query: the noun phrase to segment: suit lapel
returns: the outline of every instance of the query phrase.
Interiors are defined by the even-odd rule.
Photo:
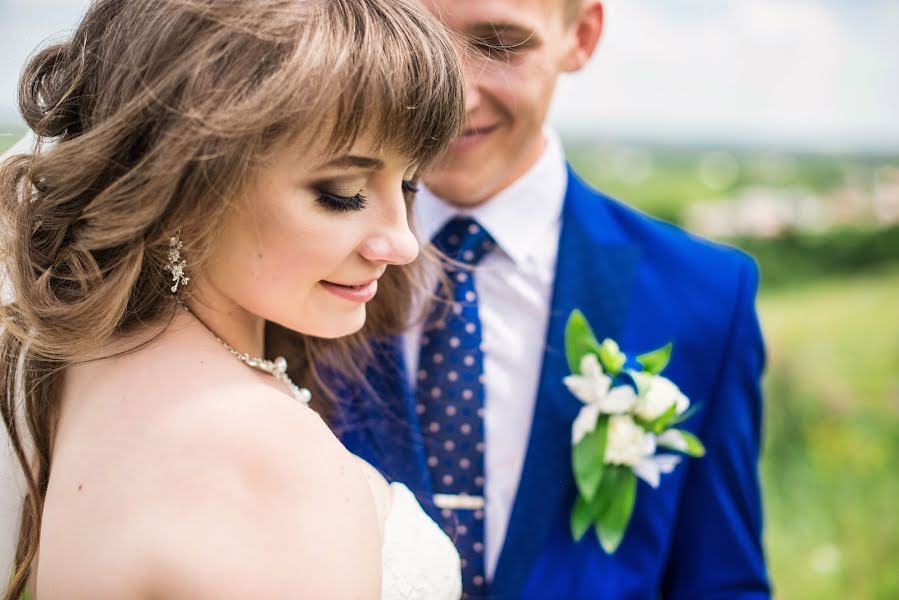
[[[490,588],[491,597],[514,598],[519,595],[550,530],[562,510],[567,516],[574,498],[574,484],[571,472],[570,427],[582,404],[565,389],[562,379],[569,373],[564,352],[564,328],[571,310],[578,308],[584,312],[600,341],[605,337],[617,338],[626,315],[629,293],[638,260],[638,251],[617,229],[604,201],[591,191],[570,171],[564,209],[550,315],[540,380],[527,452],[504,543]]]

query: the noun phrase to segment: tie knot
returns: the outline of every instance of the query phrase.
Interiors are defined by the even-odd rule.
[[[442,252],[452,259],[474,267],[491,251],[495,248],[496,244],[491,235],[475,219],[468,217],[455,217],[446,224],[432,240],[434,245]]]

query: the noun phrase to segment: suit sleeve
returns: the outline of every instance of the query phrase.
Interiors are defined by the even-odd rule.
[[[742,274],[727,344],[713,391],[707,401],[708,413],[698,433],[708,449],[705,458],[690,460],[675,528],[672,548],[663,583],[662,597],[667,600],[742,599],[762,600],[771,597],[762,544],[762,510],[758,466],[762,412],[761,378],[765,360],[764,345],[755,308],[758,273],[755,263],[748,260],[742,263]]]

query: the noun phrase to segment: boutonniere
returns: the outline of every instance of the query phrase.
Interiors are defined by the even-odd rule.
[[[628,358],[611,338],[598,342],[583,314],[576,309],[570,316],[565,333],[566,355],[572,374],[564,379],[565,386],[584,404],[572,425],[572,464],[578,495],[570,520],[573,539],[580,540],[592,526],[603,549],[611,555],[618,548],[629,523],[636,498],[638,477],[657,489],[662,474],[672,472],[682,458],[677,454],[658,454],[657,449],[663,448],[694,457],[704,456],[705,450],[697,436],[675,427],[691,414],[689,400],[674,383],[661,375],[669,361],[673,348],[671,343],[654,351],[635,357],[641,368],[626,368]]]

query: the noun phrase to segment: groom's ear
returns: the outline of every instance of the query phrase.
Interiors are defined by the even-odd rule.
[[[572,72],[580,70],[589,60],[593,54],[597,46],[603,30],[604,20],[604,8],[601,0],[584,0],[583,5],[569,26],[572,28],[573,44],[562,65],[562,70],[566,72]]]

